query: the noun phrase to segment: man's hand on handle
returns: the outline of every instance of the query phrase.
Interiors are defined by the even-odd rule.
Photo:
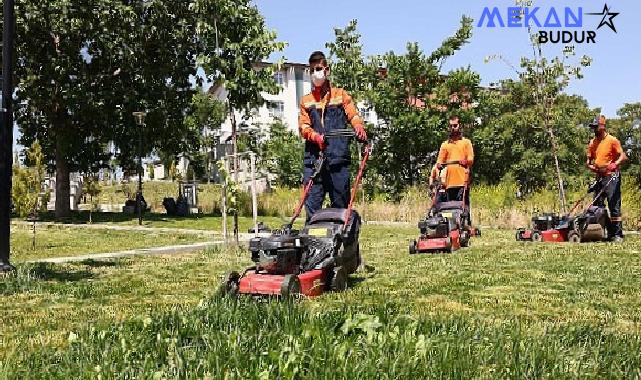
[[[367,134],[362,124],[359,124],[353,127],[355,135],[358,141],[362,142],[366,142],[368,139]]]
[[[324,136],[318,133],[314,132],[311,136],[310,141],[314,142],[319,148],[322,152],[325,149],[326,145]]]

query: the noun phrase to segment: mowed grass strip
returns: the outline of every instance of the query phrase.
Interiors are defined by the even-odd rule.
[[[449,255],[407,255],[407,244],[418,232],[413,228],[365,227],[362,236],[362,250],[367,264],[375,270],[354,275],[349,290],[293,303],[268,301],[220,299],[214,295],[220,277],[227,269],[241,269],[250,262],[244,250],[217,250],[177,257],[151,257],[121,260],[111,263],[84,263],[60,266],[24,266],[17,275],[4,279],[0,308],[6,311],[2,321],[3,336],[0,375],[9,378],[325,378],[632,378],[641,376],[641,336],[641,286],[638,281],[641,272],[640,239],[631,235],[624,244],[536,244],[515,242],[511,231],[485,231],[482,237],[473,240],[471,248]]]
[[[70,228],[54,225],[36,226],[36,242],[35,249],[33,249],[33,233],[30,226],[24,225],[11,225],[11,260],[18,263],[29,260],[57,257],[75,256],[94,253],[116,252],[126,250],[174,245],[179,245],[207,241],[212,238],[196,234],[158,232],[153,230],[145,231],[124,231],[76,228]]]

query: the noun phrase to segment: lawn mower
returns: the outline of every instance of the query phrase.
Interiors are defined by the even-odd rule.
[[[469,206],[463,201],[443,201],[444,193],[444,189],[439,180],[431,189],[432,200],[432,204],[425,218],[418,223],[420,234],[419,238],[410,242],[409,249],[409,254],[422,253],[455,252],[460,248],[469,246],[470,238],[475,235],[480,235],[480,231],[471,227]],[[469,184],[467,180],[464,188],[463,199],[466,199],[466,194],[469,189]],[[459,161],[446,162],[443,166],[455,165],[459,165]]]
[[[293,228],[294,223],[300,214],[314,182],[316,182],[325,162],[323,152],[316,162],[313,174],[303,189],[301,196],[290,222],[267,237],[260,237],[249,240],[249,248],[254,264],[242,273],[232,272],[226,275],[219,291],[225,295],[244,294],[258,296],[273,296],[290,297],[298,295],[317,296],[328,290],[341,291],[347,287],[348,276],[356,271],[361,263],[359,240],[361,221],[359,214],[353,209],[356,193],[360,184],[371,150],[370,144],[363,140],[363,152],[358,171],[351,192],[350,200],[346,209],[328,208],[322,209],[315,213],[300,231]],[[355,137],[352,129],[330,131],[325,135],[326,139]]]
[[[516,236],[516,241],[529,241],[538,242],[542,241],[542,232],[553,228],[559,224],[562,219],[560,215],[552,213],[542,213],[544,214],[532,216],[532,229],[521,228],[517,229]]]
[[[580,213],[573,215],[574,212],[583,201],[588,194],[595,192],[597,182],[590,186],[586,195],[576,203],[567,215],[563,217],[555,227],[541,232],[542,241],[547,242],[574,242],[572,243],[585,242],[606,241],[610,238],[608,232],[611,223],[609,213],[601,199],[604,192],[612,181],[618,178],[619,173],[614,173],[593,198],[591,202]]]
[[[580,199],[576,201],[569,213],[563,216],[552,213],[546,213],[532,218],[532,229],[519,228],[516,232],[516,241],[551,242],[579,242],[604,241],[608,239],[608,229],[610,222],[609,214],[602,202],[598,202],[603,195],[603,193],[607,187],[618,175],[616,172],[607,182],[597,194],[595,190],[598,182],[593,183],[589,188],[587,193]],[[596,193],[589,205],[583,209],[579,214],[573,214],[591,193]]]

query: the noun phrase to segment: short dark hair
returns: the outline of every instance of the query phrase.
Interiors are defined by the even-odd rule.
[[[452,114],[449,116],[449,120],[459,119],[460,121],[460,118],[458,114]]]
[[[311,65],[316,64],[320,62],[324,64],[325,65],[327,65],[327,61],[324,53],[320,51],[315,51],[310,55],[309,60],[309,64]]]

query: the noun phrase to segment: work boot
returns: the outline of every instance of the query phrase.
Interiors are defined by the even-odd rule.
[[[612,240],[613,243],[622,243],[624,240],[622,236],[615,236]]]

